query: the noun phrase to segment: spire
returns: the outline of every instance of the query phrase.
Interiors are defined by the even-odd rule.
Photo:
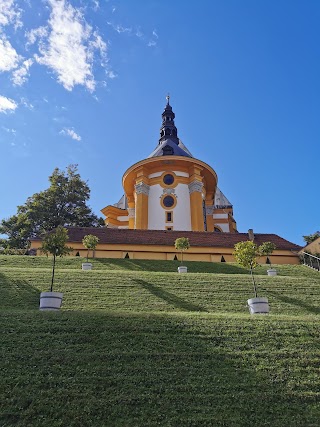
[[[172,141],[177,145],[179,144],[179,140],[177,136],[177,129],[174,123],[175,114],[173,112],[169,102],[170,100],[170,96],[169,93],[166,97],[167,101],[167,103],[164,110],[162,114],[162,125],[160,129],[160,135],[159,144],[163,143],[165,141],[170,139]]]

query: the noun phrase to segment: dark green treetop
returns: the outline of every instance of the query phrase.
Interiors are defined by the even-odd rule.
[[[50,185],[48,189],[35,194],[28,198],[24,205],[18,206],[16,214],[7,219],[3,219],[0,224],[0,233],[7,235],[10,247],[23,248],[27,247],[29,239],[33,238],[54,229],[59,226],[67,227],[70,226],[78,226],[82,227],[91,226],[103,226],[103,220],[98,218],[87,205],[90,195],[90,190],[87,182],[83,181],[78,172],[77,165],[69,165],[64,172],[56,167],[53,172],[49,177]]]

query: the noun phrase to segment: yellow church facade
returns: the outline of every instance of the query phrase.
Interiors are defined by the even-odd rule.
[[[92,234],[98,237],[99,241],[95,253],[95,258],[118,258],[172,260],[178,257],[174,246],[175,240],[180,237],[188,237],[191,246],[183,258],[190,261],[225,262],[235,262],[233,254],[235,243],[251,240],[259,245],[270,240],[277,247],[272,256],[272,264],[299,264],[298,252],[303,248],[274,234],[246,233],[238,233],[233,213],[233,206],[218,186],[218,177],[213,168],[203,161],[195,158],[178,137],[178,133],[174,122],[175,116],[167,96],[167,103],[162,114],[162,122],[158,144],[148,157],[132,165],[125,171],[122,181],[124,193],[119,202],[105,207],[101,210],[105,217],[105,227],[96,228],[88,227],[67,227],[69,239],[68,243],[73,249],[72,255],[86,256],[87,252],[82,243],[84,236]],[[41,239],[36,237],[31,243],[31,247],[40,255]],[[263,264],[266,260],[260,259]]]
[[[160,129],[160,138],[158,144],[149,157],[133,165],[124,173],[122,182],[125,195],[114,205],[107,206],[101,210],[105,217],[106,227],[124,229],[192,231],[224,232],[233,233],[237,232],[236,222],[233,217],[233,207],[228,200],[217,186],[218,178],[216,172],[206,163],[193,157],[178,137],[174,120],[175,116],[169,103],[169,97],[167,97],[167,103],[162,114],[162,125]]]

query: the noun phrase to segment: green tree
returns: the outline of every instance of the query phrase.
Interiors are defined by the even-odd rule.
[[[99,239],[97,236],[91,235],[86,235],[82,240],[82,242],[84,246],[87,250],[87,261],[88,263],[89,254],[89,250],[90,250],[94,251],[99,241]]]
[[[309,244],[316,240],[319,236],[320,238],[320,231],[318,231],[313,234],[308,235],[304,236],[303,237],[303,238],[307,245],[308,244]]]
[[[46,235],[43,240],[42,245],[40,249],[45,255],[51,254],[53,255],[53,259],[52,274],[50,292],[54,291],[53,290],[54,277],[55,269],[56,257],[59,256],[61,257],[70,253],[74,249],[65,245],[67,244],[68,237],[67,229],[61,226],[58,226],[55,231],[47,234]]]
[[[189,239],[184,237],[180,237],[182,238],[177,238],[175,241],[175,248],[181,252],[181,265],[183,261],[183,252],[190,248],[190,246]]]
[[[54,229],[59,226],[67,227],[70,226],[78,226],[82,227],[91,226],[104,226],[103,219],[97,217],[87,205],[90,195],[90,190],[87,182],[83,181],[80,176],[77,169],[77,165],[69,165],[65,171],[59,170],[57,167],[49,177],[50,185],[48,189],[35,194],[27,199],[25,204],[17,207],[17,213],[9,218],[1,221],[0,226],[0,234],[7,234],[10,247],[23,248],[27,248],[29,239],[47,232]]]
[[[243,242],[238,242],[234,247],[235,249],[233,254],[237,262],[245,268],[249,269],[251,276],[253,284],[254,292],[256,298],[257,296],[257,287],[255,282],[253,270],[258,266],[257,260],[260,255],[259,249],[256,244],[251,241],[247,241]]]
[[[0,238],[0,248],[4,249],[8,247],[8,243],[7,239]]]
[[[272,266],[270,256],[276,248],[276,246],[274,243],[270,242],[265,242],[259,246],[259,251],[261,255],[269,257],[268,258],[270,263],[270,267],[272,270]]]

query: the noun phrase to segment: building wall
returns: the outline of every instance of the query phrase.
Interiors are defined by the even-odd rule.
[[[176,251],[175,246],[145,245],[133,245],[129,244],[98,244],[95,254],[95,258],[124,258],[128,252],[130,259],[143,259],[166,260],[173,260],[176,255],[180,260],[180,252]],[[226,262],[236,262],[233,256],[234,248],[214,247],[192,247],[184,253],[183,258],[186,261],[196,261],[221,262],[222,255]],[[299,256],[288,250],[277,250],[270,256],[272,264],[299,264]],[[73,257],[78,251],[82,257],[86,257],[87,251],[80,242],[68,242],[68,245],[74,248],[72,255]],[[30,248],[39,249],[42,243],[38,241],[33,241]],[[260,262],[265,264],[265,259],[261,258]],[[37,249],[37,256],[42,254]]]
[[[176,188],[176,193],[177,203],[173,211],[173,230],[183,230],[187,231],[192,230],[191,225],[191,216],[190,197],[188,185],[184,184],[178,184]]]
[[[216,222],[214,225],[219,227],[220,228],[222,232],[230,232],[229,224],[227,223],[222,223]]]
[[[101,211],[107,216],[106,223],[120,226],[125,225],[132,229],[139,229],[162,230],[167,229],[191,231],[204,231],[204,217],[203,200],[212,212],[217,182],[217,176],[215,172],[210,166],[199,160],[193,158],[178,156],[169,156],[171,157],[148,158],[135,164],[126,171],[123,176],[123,186],[128,203],[128,214],[124,224],[120,224],[120,218],[116,218],[117,222],[109,220],[109,206]],[[163,200],[166,195],[172,195],[175,199],[174,205],[170,207],[164,206]],[[173,182],[169,184],[165,178],[166,173],[174,176]],[[172,212],[173,220],[168,221],[164,212]],[[213,220],[211,216],[211,223],[209,232],[214,230]],[[221,223],[228,223],[228,219],[223,219]],[[209,213],[207,217],[210,222]]]
[[[320,237],[317,238],[317,239],[306,246],[301,251],[310,252],[311,254],[320,253]]]
[[[179,183],[172,188],[166,188],[160,184],[150,185],[148,200],[148,229],[155,230],[163,230],[167,227],[171,227],[175,230],[180,230],[191,231],[191,220],[190,197],[188,184]],[[168,194],[172,195],[176,200],[176,204],[172,207],[165,208],[161,202],[161,200]],[[168,222],[166,220],[166,212],[172,212],[172,221]],[[150,178],[161,176],[164,172],[160,172],[149,175]],[[177,176],[189,176],[186,173],[175,171]]]

